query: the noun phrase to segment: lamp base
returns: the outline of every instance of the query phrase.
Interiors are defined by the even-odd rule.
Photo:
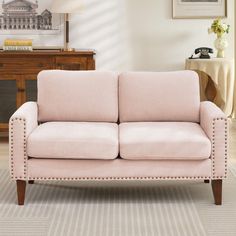
[[[77,50],[74,48],[61,48],[61,51],[64,52],[75,52]]]
[[[64,41],[65,39],[64,44],[64,48],[61,50],[64,52],[74,52],[75,50],[74,48],[70,48],[69,43],[69,15],[67,12],[65,15],[65,23],[64,21],[65,27],[65,33],[64,38],[65,36]]]

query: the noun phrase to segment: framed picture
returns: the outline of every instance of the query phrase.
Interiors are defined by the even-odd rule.
[[[34,47],[61,47],[63,44],[63,18],[61,14],[51,14],[50,7],[52,0],[3,0],[0,6],[0,42],[7,38],[23,38],[32,39]]]
[[[227,17],[227,0],[172,0],[173,2],[173,18],[176,19],[195,19],[212,18],[222,17],[221,18]]]

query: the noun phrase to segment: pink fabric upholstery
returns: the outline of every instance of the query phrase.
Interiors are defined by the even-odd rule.
[[[38,158],[52,158],[77,159],[115,159],[118,155],[118,125],[110,123],[97,123],[89,122],[91,123],[75,122],[49,122],[41,125],[36,129],[31,134],[28,139],[27,144],[27,150],[28,156]]]
[[[115,73],[109,72],[85,71],[43,71],[38,76],[38,95],[39,117],[39,121],[68,121],[101,122],[116,122],[118,118],[118,77]]]
[[[127,73],[120,76],[119,100],[120,118],[122,122],[118,128],[117,120],[118,116],[118,80],[115,74],[108,72],[86,72],[49,71],[40,73],[38,82],[39,88],[39,98],[38,105],[33,102],[26,103],[14,113],[10,120],[10,165],[12,178],[17,180],[36,179],[49,180],[58,178],[67,180],[86,179],[139,179],[143,178],[158,179],[222,179],[226,177],[227,171],[228,141],[228,123],[227,118],[220,109],[210,102],[203,102],[200,106],[199,97],[198,76],[193,72],[188,71],[182,72],[154,73]],[[38,125],[38,120],[51,122]],[[119,150],[122,158],[117,158]]]
[[[141,122],[137,123],[133,122],[134,123],[123,123],[119,125],[120,139],[120,154],[123,159],[143,160],[154,159],[158,160],[162,159],[167,160],[195,160],[208,159],[211,154],[211,143],[199,124],[195,123],[175,122],[147,122],[143,123]]]
[[[38,125],[37,121],[37,117],[38,111],[36,102],[28,102],[23,105],[14,113],[10,119],[9,124],[9,136],[10,144],[9,148],[10,160],[10,167],[11,175],[13,179],[25,179],[27,175],[27,166],[26,143],[26,139],[30,134]]]
[[[228,121],[226,115],[214,104],[210,102],[201,102],[201,125],[207,135],[210,139],[212,143],[212,152],[211,156],[212,160],[212,175],[213,179],[218,179],[225,178],[227,174],[227,168],[228,146]]]
[[[131,72],[120,75],[119,80],[119,102],[120,122],[129,122],[162,121],[182,121],[199,122],[200,101],[199,88],[199,79],[197,74],[192,71],[184,71],[180,72]]]
[[[30,159],[28,166],[28,179],[45,179],[50,180],[60,178],[66,180],[87,179],[124,179],[128,178],[133,179],[143,179],[147,178],[154,179],[208,179],[211,177],[211,160],[209,159],[198,161],[136,161],[120,159],[110,160],[70,160]]]

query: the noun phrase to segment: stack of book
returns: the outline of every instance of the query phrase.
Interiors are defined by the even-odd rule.
[[[33,43],[31,39],[7,39],[4,41],[3,50],[6,51],[32,51],[33,49]]]

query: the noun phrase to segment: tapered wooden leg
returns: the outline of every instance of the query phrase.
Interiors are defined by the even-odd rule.
[[[34,180],[29,180],[28,183],[30,184],[34,184]]]
[[[212,189],[214,197],[215,203],[217,205],[222,205],[222,180],[212,180]]]
[[[26,181],[18,180],[16,181],[17,185],[17,191],[18,201],[18,205],[24,205],[25,195],[26,185]]]
[[[204,180],[204,183],[210,183],[210,180],[206,179],[208,180]]]

